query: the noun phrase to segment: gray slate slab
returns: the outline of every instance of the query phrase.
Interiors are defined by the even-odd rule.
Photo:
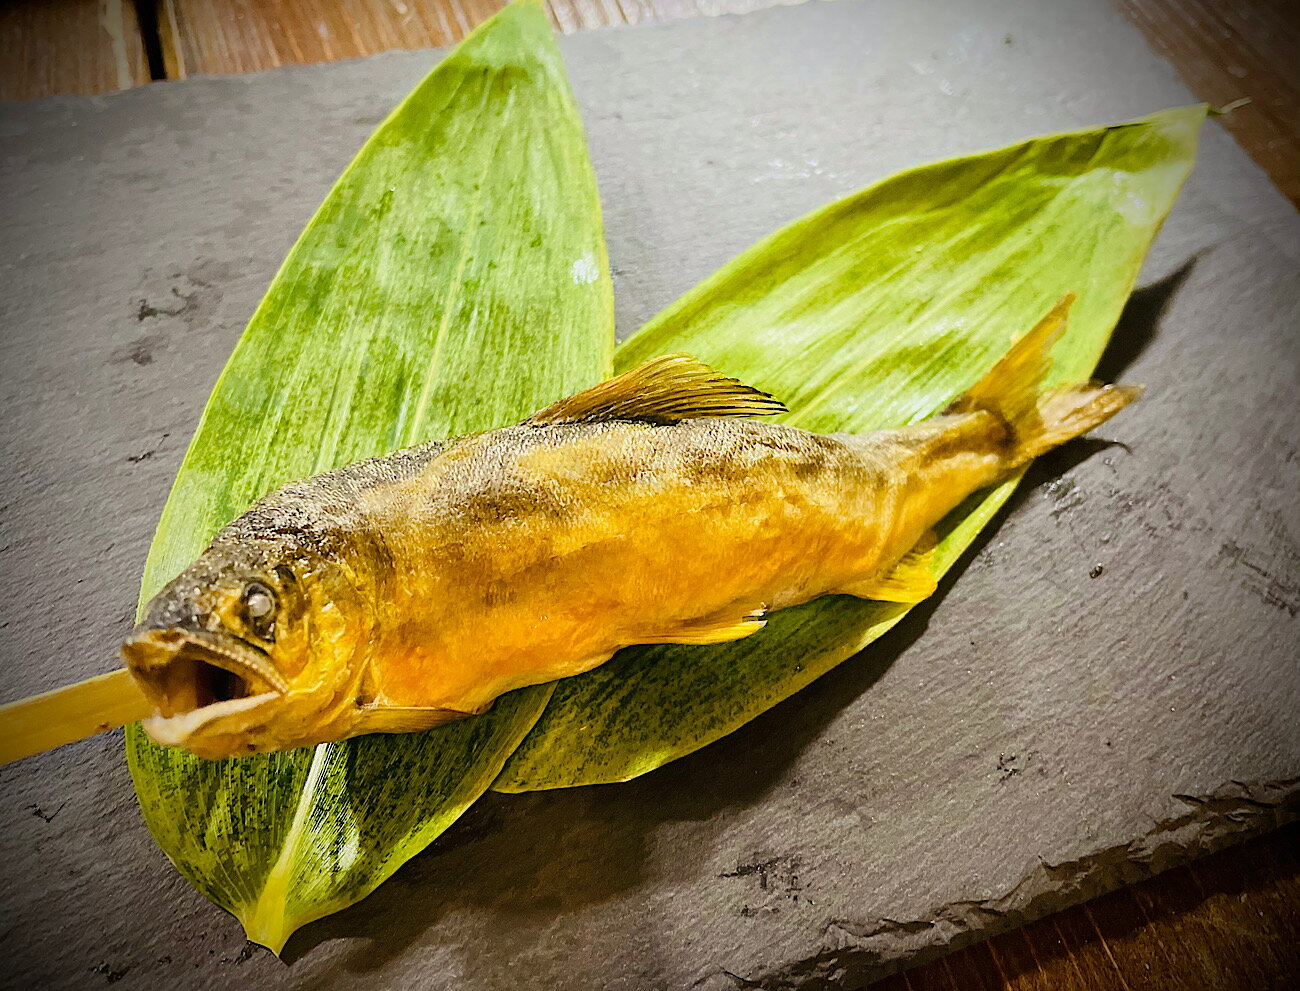
[[[1227,136],[1210,123],[1198,168],[1153,252],[1104,370],[1150,385],[1149,397],[1100,432],[1113,446],[1081,442],[1045,460],[958,577],[884,641],[723,742],[630,784],[525,796],[489,796],[369,900],[298,934],[282,962],[245,945],[237,923],[193,892],[153,846],[136,811],[117,733],[0,770],[3,983],[17,987],[348,987],[682,989],[846,987],[1149,874],[1294,816],[1300,775],[1296,475],[1300,219]],[[355,148],[437,56],[426,51],[252,76],[161,84],[102,98],[42,100],[0,109],[0,400],[3,497],[0,501],[0,697],[14,698],[108,668],[130,617],[149,537],[206,395],[281,258]],[[911,164],[1058,129],[1124,119],[1192,98],[1105,2],[1027,5],[1013,0],[870,0],[571,36],[563,40],[602,188],[623,335],[749,243],[807,210]]]

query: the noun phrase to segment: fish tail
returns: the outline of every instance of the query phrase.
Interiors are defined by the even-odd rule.
[[[1051,366],[1051,349],[1063,334],[1073,294],[1064,296],[1038,324],[1016,343],[990,371],[945,411],[951,413],[988,412],[1000,419],[1008,432],[1008,468],[1018,467],[1049,450],[1100,425],[1141,395],[1143,387],[1105,384],[1093,381],[1045,389],[1042,384]]]

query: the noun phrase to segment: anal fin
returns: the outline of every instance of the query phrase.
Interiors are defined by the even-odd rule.
[[[880,601],[910,604],[920,602],[932,595],[937,587],[937,580],[933,573],[932,563],[937,540],[935,533],[931,530],[926,532],[914,547],[886,574],[847,585],[838,590],[842,593]]]
[[[762,617],[764,610],[760,608],[738,616],[733,610],[724,614],[715,614],[690,620],[672,629],[656,635],[638,638],[638,643],[706,645],[716,644],[738,640],[756,633],[767,624]]]

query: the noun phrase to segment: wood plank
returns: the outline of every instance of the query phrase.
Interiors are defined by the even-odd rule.
[[[1068,976],[1072,981],[1076,972],[1069,963],[1068,957],[1049,958],[1046,966],[1039,958],[1037,947],[1048,933],[1059,942],[1054,929],[1040,922],[1036,931],[1033,926],[1012,931],[988,942],[990,953],[997,965],[1006,988],[1016,991],[1052,991],[1065,985],[1060,978],[1061,960],[1070,968]]]
[[[1224,117],[1222,123],[1291,200],[1300,206],[1300,4],[1285,0],[1111,0],[1143,33],[1152,49],[1172,63],[1191,90],[1201,99],[1220,106],[1246,96],[1253,102]]]
[[[1130,984],[1136,983],[1140,986],[1157,986],[1173,991],[1188,986],[1188,971],[1183,962],[1183,955],[1170,945],[1168,938],[1171,928],[1165,919],[1154,921],[1146,912],[1132,889],[1125,889],[1114,896],[1082,907],[1115,959],[1122,965],[1122,973],[1128,975]],[[1176,877],[1162,878],[1152,883],[1153,888],[1162,890],[1178,881]],[[1163,906],[1164,900],[1158,894],[1155,900]]]
[[[1011,991],[1136,991],[1141,988],[1206,991],[1295,986],[1300,974],[1300,865],[1291,850],[1300,845],[1300,826],[1294,825],[1104,896],[903,973],[879,985],[892,991],[927,988],[972,991],[994,986]],[[991,982],[987,962],[991,957],[1000,979]]]
[[[197,0],[161,0],[159,26],[167,77],[176,79],[198,74],[226,74],[359,57],[383,51],[451,45],[504,5],[502,0]],[[779,4],[780,0],[546,0],[556,30],[566,33],[584,29],[685,17],[747,12]]]
[[[1300,978],[1300,866],[1293,855],[1295,843],[1288,847],[1279,842],[1286,834],[1254,846],[1248,858],[1213,858],[1189,865],[1188,874],[1203,905],[1201,914],[1207,943],[1213,948],[1216,967],[1244,986],[1267,987],[1277,974]],[[1300,838],[1295,830],[1289,831],[1293,840]]]
[[[132,0],[11,0],[0,5],[0,101],[24,100],[54,95],[92,95],[150,82],[149,64]]]
[[[375,3],[364,0],[164,0],[159,6],[159,29],[167,77],[182,78],[197,74],[226,74],[262,70],[288,64],[308,64],[353,58],[388,50],[450,45],[464,36],[472,27],[504,6],[503,0],[403,0]]]
[[[958,957],[949,956],[940,958],[939,962],[955,991],[1001,991],[1005,986],[1006,977],[990,950],[987,942],[982,942],[968,948]]]

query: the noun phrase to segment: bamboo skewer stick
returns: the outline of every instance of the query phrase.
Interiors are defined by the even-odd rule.
[[[124,668],[0,706],[0,764],[5,764],[142,719],[152,714],[153,706],[142,693],[128,670]]]

